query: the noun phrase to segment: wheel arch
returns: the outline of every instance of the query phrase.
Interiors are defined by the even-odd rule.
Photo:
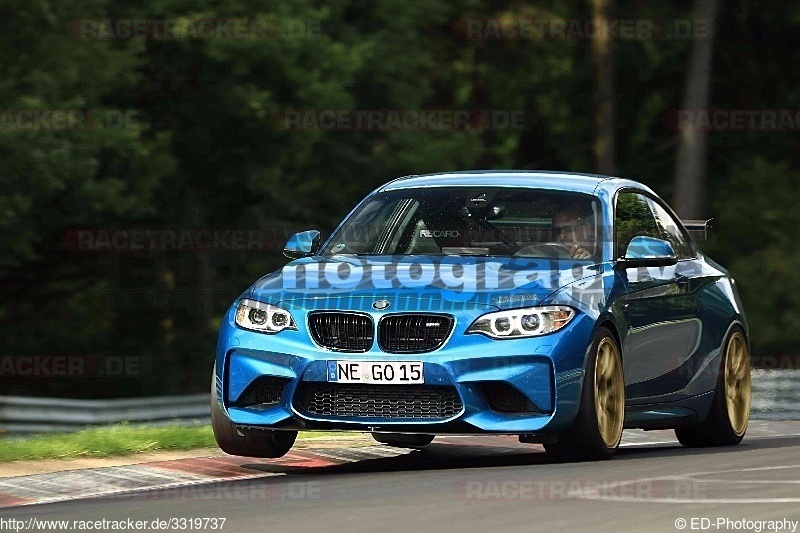
[[[607,314],[602,316],[596,321],[591,333],[584,356],[582,366],[583,370],[582,375],[585,376],[588,371],[588,363],[591,357],[591,351],[596,337],[601,328],[606,327],[612,334],[616,342],[623,365],[623,378],[624,376],[624,357],[619,330],[611,315]],[[582,394],[584,382],[581,379],[580,394]]]
[[[609,330],[612,334],[619,350],[621,359],[625,359],[623,351],[623,345],[620,333],[620,329],[614,319],[613,315],[609,313],[602,316],[597,320],[594,328],[593,329],[590,341],[590,346],[591,346],[600,329],[604,327]],[[589,355],[587,351],[587,360]]]
[[[596,331],[599,331],[600,328],[604,327],[610,330],[614,336],[615,340],[620,351],[620,355],[622,358],[622,345],[620,335],[615,323],[609,318],[611,317],[606,317],[604,321],[600,321]]]

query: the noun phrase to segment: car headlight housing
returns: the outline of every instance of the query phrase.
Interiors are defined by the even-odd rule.
[[[494,339],[523,338],[544,335],[558,331],[567,325],[576,314],[575,310],[566,306],[549,306],[545,307],[533,307],[509,310],[489,313],[476,319],[468,329],[466,333],[479,333]]]
[[[293,316],[289,312],[277,306],[243,298],[239,303],[237,309],[235,319],[236,324],[241,328],[264,333],[274,334],[287,329],[298,330]]]

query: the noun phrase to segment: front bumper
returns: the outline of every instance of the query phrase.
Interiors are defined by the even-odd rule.
[[[223,321],[217,348],[215,381],[221,410],[238,426],[293,430],[339,430],[438,433],[537,433],[556,432],[569,426],[577,413],[587,350],[593,334],[593,320],[580,313],[562,330],[554,334],[527,339],[493,340],[478,334],[464,334],[472,321],[486,310],[453,312],[455,325],[451,336],[444,346],[434,352],[415,354],[396,354],[383,352],[376,346],[364,353],[342,353],[318,348],[308,335],[302,311],[292,309],[299,326],[299,330],[270,335],[243,330],[233,324],[234,306]],[[301,399],[300,391],[327,385],[327,362],[341,359],[371,361],[422,361],[424,365],[425,388],[428,392],[455,391],[460,405],[445,416],[360,416],[353,413],[343,417],[335,413],[311,414]],[[271,402],[242,406],[242,398],[265,378],[281,385]],[[520,394],[535,407],[511,412],[497,409],[496,389]],[[375,312],[373,318],[377,324],[382,313]]]

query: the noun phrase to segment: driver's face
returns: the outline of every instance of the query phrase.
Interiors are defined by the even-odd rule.
[[[588,225],[579,217],[578,213],[568,212],[557,213],[553,219],[553,228],[554,236],[558,242],[570,245],[574,244],[579,245],[589,244]]]

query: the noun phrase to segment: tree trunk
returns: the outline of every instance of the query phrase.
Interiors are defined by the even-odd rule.
[[[678,122],[679,141],[675,177],[674,205],[679,216],[686,219],[702,219],[706,214],[707,148],[708,130],[688,126],[684,127]],[[694,20],[705,21],[707,32],[696,32],[691,48],[681,110],[692,112],[705,111],[709,109],[712,68],[712,59],[715,30],[715,22],[718,0],[695,0]]]
[[[604,31],[608,24],[611,0],[590,0],[593,21],[597,29],[592,38],[592,47],[595,75],[595,137],[593,148],[596,169],[598,173],[606,175],[616,175],[616,99],[613,45],[612,37],[608,31]]]

